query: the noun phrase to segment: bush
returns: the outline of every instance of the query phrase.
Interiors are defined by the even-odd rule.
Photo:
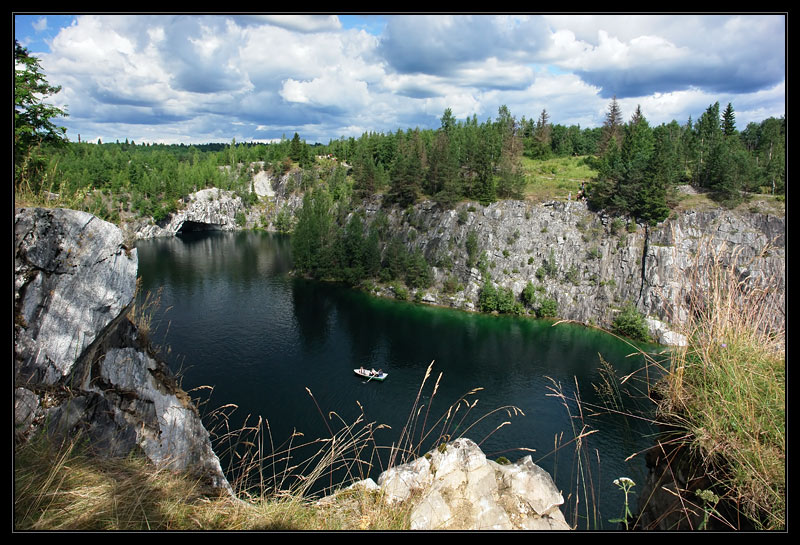
[[[611,223],[610,227],[610,231],[612,235],[618,235],[622,230],[624,226],[624,221],[619,218],[615,218]]]
[[[467,266],[470,268],[474,267],[477,257],[478,243],[476,231],[472,230],[467,234],[466,242],[467,258]]]
[[[612,331],[617,334],[628,337],[634,340],[645,342],[651,341],[645,318],[636,309],[632,303],[628,302],[623,308],[619,315],[615,319],[612,325]]]
[[[408,291],[405,287],[398,283],[394,283],[390,286],[394,292],[396,299],[404,301],[408,300],[409,295]]]
[[[532,306],[535,300],[536,294],[536,290],[531,281],[528,282],[525,287],[521,293],[520,298],[523,304],[528,307]]]
[[[578,285],[580,281],[580,277],[579,272],[576,266],[572,265],[565,275],[566,280],[574,285]]]
[[[246,217],[245,213],[240,211],[235,214],[235,222],[237,226],[242,227],[245,225],[246,221]]]
[[[594,246],[587,251],[587,259],[600,259],[602,256],[600,249],[596,246]]]
[[[557,302],[553,299],[544,299],[540,307],[537,312],[537,316],[540,318],[552,318],[557,316]]]

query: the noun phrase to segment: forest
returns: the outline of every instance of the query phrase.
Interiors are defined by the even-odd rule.
[[[458,122],[447,108],[437,129],[411,129],[332,140],[327,144],[308,144],[297,134],[273,143],[232,142],[197,145],[170,145],[128,142],[97,143],[58,141],[41,144],[15,165],[15,187],[24,185],[33,193],[47,192],[115,223],[124,215],[162,220],[178,209],[181,198],[200,189],[215,187],[236,192],[248,207],[258,200],[251,190],[252,166],[278,176],[299,168],[299,184],[292,180],[286,189],[304,193],[304,204],[293,219],[281,211],[275,223],[279,231],[293,230],[294,266],[306,275],[356,284],[368,278],[425,288],[430,281],[430,266],[423,256],[410,253],[376,221],[367,231],[362,217],[349,215],[359,202],[381,193],[384,204],[407,209],[423,197],[449,209],[465,199],[486,205],[499,199],[523,199],[528,181],[522,161],[539,161],[557,157],[576,157],[597,174],[586,182],[582,195],[592,209],[654,225],[667,218],[676,201],[677,186],[689,184],[726,207],[734,207],[756,192],[784,196],[786,119],[769,118],[738,131],[731,103],[721,111],[717,101],[696,119],[651,126],[639,107],[626,122],[615,98],[610,102],[602,127],[590,128],[552,124],[546,109],[535,119],[516,119],[504,105],[495,118],[479,122],[476,116]]]
[[[585,190],[591,207],[656,223],[667,218],[675,186],[689,183],[729,208],[738,204],[750,193],[785,193],[785,118],[772,118],[737,129],[731,103],[720,113],[719,102],[709,106],[697,119],[651,126],[639,108],[625,123],[615,98],[609,105],[604,125],[593,129],[551,123],[546,109],[535,119],[516,119],[504,105],[495,118],[479,122],[476,116],[457,122],[449,108],[443,112],[439,129],[399,129],[393,133],[365,133],[358,137],[334,139],[326,145],[305,143],[297,134],[274,143],[241,143],[193,145],[171,145],[128,142],[58,142],[44,145],[16,166],[17,184],[24,180],[32,190],[90,197],[98,190],[114,201],[110,206],[96,207],[101,215],[116,220],[115,211],[125,210],[159,219],[174,210],[176,199],[208,186],[248,193],[247,176],[242,166],[257,163],[274,174],[283,174],[293,167],[314,171],[317,156],[333,156],[349,166],[347,179],[356,200],[383,193],[387,202],[404,207],[426,197],[448,208],[465,199],[487,204],[499,199],[524,197],[526,181],[521,158],[538,159],[578,155],[598,173]],[[320,178],[320,172],[307,173],[311,178]]]

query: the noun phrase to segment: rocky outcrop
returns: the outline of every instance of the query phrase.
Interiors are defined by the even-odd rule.
[[[279,230],[276,224],[278,216],[282,211],[290,218],[294,216],[295,211],[302,206],[302,194],[293,190],[300,184],[301,173],[297,171],[289,172],[279,177],[274,177],[266,171],[260,170],[251,173],[250,192],[255,195],[256,205],[247,206],[239,195],[232,191],[210,188],[197,191],[183,198],[178,209],[162,220],[157,222],[152,219],[126,222],[122,227],[127,239],[134,240],[173,236],[181,232],[196,231],[233,231],[242,229],[261,228],[274,231]]]
[[[377,486],[371,481],[362,481],[353,485],[379,489],[385,502],[390,505],[402,502],[411,502],[410,530],[571,530],[560,510],[564,500],[549,474],[532,462],[529,455],[513,464],[502,464],[489,460],[474,441],[464,438],[460,438],[434,449],[416,460],[391,468],[380,475]]]
[[[140,451],[156,465],[200,476],[212,491],[232,494],[194,404],[178,385],[168,368],[150,352],[135,326],[126,315],[136,293],[137,250],[126,247],[120,229],[85,212],[60,209],[18,209],[15,216],[15,343],[14,348],[15,438],[22,441],[32,433],[43,430],[58,439],[83,434],[95,452],[104,456],[123,456]]]
[[[414,296],[421,302],[475,311],[487,272],[495,286],[510,290],[518,298],[529,281],[538,289],[532,311],[545,300],[554,301],[559,318],[607,327],[628,302],[646,317],[652,338],[663,345],[681,345],[686,340],[678,331],[689,316],[685,303],[690,287],[703,285],[704,280],[696,277],[713,255],[738,267],[741,277],[749,282],[768,284],[777,329],[785,322],[785,218],[765,214],[736,212],[722,209],[678,212],[655,228],[591,212],[584,201],[549,202],[499,201],[486,206],[470,201],[448,210],[426,200],[404,210],[385,206],[380,195],[362,203],[357,209],[369,224],[380,217],[389,236],[399,237],[409,250],[421,250],[433,267],[433,285]],[[135,226],[131,238],[170,236],[184,229],[223,230],[258,227],[270,230],[288,229],[302,203],[302,171],[293,171],[275,177],[261,170],[254,175],[251,187],[260,201],[248,209],[236,194],[211,188],[187,196],[184,208],[160,223]],[[466,247],[470,236],[477,242],[477,251],[471,256]],[[377,294],[393,296],[392,287],[378,287]]]
[[[198,191],[186,197],[183,201],[181,209],[159,222],[149,222],[132,226],[132,237],[136,239],[142,239],[166,236],[172,236],[184,230],[203,230],[232,231],[241,228],[237,223],[237,214],[245,214],[245,207],[241,198],[232,192],[213,188]]]
[[[689,287],[704,280],[694,276],[714,254],[730,264],[738,256],[741,276],[755,282],[767,279],[774,299],[774,313],[779,327],[785,316],[785,219],[773,216],[720,210],[681,212],[653,228],[594,213],[581,201],[538,203],[503,200],[484,207],[477,203],[463,203],[449,211],[427,201],[405,210],[386,209],[377,198],[361,207],[369,223],[379,215],[385,215],[388,232],[402,240],[410,250],[420,249],[434,268],[434,283],[420,296],[421,301],[474,311],[484,281],[479,256],[485,252],[484,266],[495,286],[510,289],[518,298],[528,281],[539,288],[538,298],[555,300],[560,318],[608,326],[628,301],[649,319],[652,335],[663,344],[681,344],[682,338],[673,331],[687,319],[685,299]],[[465,245],[471,233],[477,242],[477,253],[471,259]],[[446,291],[445,283],[458,284],[461,289]]]

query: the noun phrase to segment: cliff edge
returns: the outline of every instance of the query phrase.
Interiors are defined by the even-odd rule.
[[[136,293],[137,250],[125,246],[121,229],[86,212],[63,209],[24,208],[15,210],[14,257],[14,401],[15,441],[22,441],[40,430],[58,439],[84,435],[94,452],[102,456],[126,456],[134,452],[143,453],[154,465],[195,475],[215,493],[233,494],[212,449],[210,438],[191,399],[180,388],[170,370],[150,350],[127,315]]]

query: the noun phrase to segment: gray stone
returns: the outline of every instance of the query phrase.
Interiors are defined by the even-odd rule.
[[[84,212],[61,209],[22,209],[15,216],[15,306],[17,323],[22,324],[15,341],[19,383],[31,379],[43,384],[55,384],[70,373],[76,360],[97,337],[132,301],[136,288],[137,250],[125,247],[121,231],[113,225]]]
[[[155,359],[140,341],[135,325],[127,319],[127,310],[135,295],[137,266],[136,251],[126,248],[119,228],[83,212],[58,209],[19,209],[15,217],[15,439],[21,441],[39,428],[59,440],[81,434],[89,440],[89,448],[100,456],[124,456],[141,451],[157,467],[190,472],[203,480],[213,492],[233,494],[211,445],[210,438],[191,399],[177,385],[166,364]]]
[[[410,529],[427,530],[443,529],[454,530],[501,530],[524,529],[570,530],[560,510],[564,500],[548,473],[536,466],[528,456],[514,464],[502,465],[489,460],[474,442],[464,437],[430,451],[424,456],[392,468],[381,474],[378,480],[386,502],[391,503],[412,501]]]
[[[693,276],[717,255],[725,263],[740,257],[742,271],[751,283],[770,281],[773,310],[769,313],[777,330],[785,325],[785,219],[781,217],[720,209],[682,212],[654,227],[637,226],[632,233],[623,228],[615,233],[611,228],[614,219],[589,211],[584,201],[552,202],[537,205],[516,201],[500,201],[484,207],[476,202],[460,203],[457,208],[467,213],[467,220],[460,224],[457,211],[439,209],[426,200],[415,206],[414,213],[406,215],[405,210],[380,208],[373,199],[364,209],[368,224],[381,209],[386,212],[390,231],[404,241],[408,249],[423,251],[431,264],[446,259],[452,266],[433,270],[433,286],[426,291],[425,302],[468,310],[475,308],[483,282],[480,271],[467,265],[466,238],[471,231],[477,235],[479,253],[485,251],[494,266],[488,269],[495,285],[512,290],[517,298],[528,281],[545,289],[540,297],[556,300],[559,318],[609,327],[624,304],[629,301],[648,319],[657,342],[664,344],[681,344],[685,340],[680,331],[687,319],[686,297],[691,289],[706,286],[707,278]],[[442,288],[448,277],[455,277],[466,288],[454,296]],[[555,274],[539,281],[535,271],[552,257]],[[571,270],[575,271],[574,283],[567,275]],[[413,229],[417,236],[408,236]]]

